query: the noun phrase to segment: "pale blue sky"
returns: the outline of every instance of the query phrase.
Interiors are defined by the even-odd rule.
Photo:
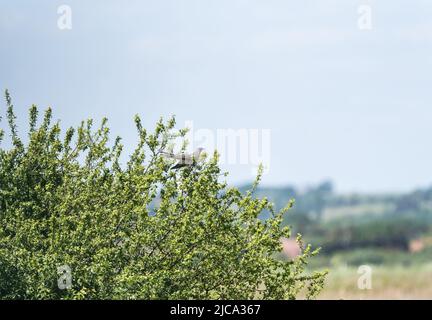
[[[129,148],[135,140],[133,114],[141,114],[146,125],[150,126],[162,115],[176,114],[180,126],[187,120],[193,120],[196,128],[271,128],[272,140],[270,171],[264,178],[264,184],[309,184],[331,178],[339,191],[402,191],[432,184],[432,105],[431,79],[432,75],[432,2],[428,0],[383,0],[377,1],[353,0],[226,0],[56,1],[22,1],[2,1],[0,5],[0,89],[10,88],[19,116],[24,116],[29,105],[34,103],[42,107],[53,106],[56,117],[65,125],[77,124],[83,118],[108,116],[114,134],[120,134]],[[373,28],[370,32],[357,29],[358,6],[369,3],[372,8]],[[62,31],[57,28],[57,6],[67,3],[72,9],[72,31]],[[231,173],[231,182],[238,183],[252,178],[248,166],[235,165],[226,167]]]

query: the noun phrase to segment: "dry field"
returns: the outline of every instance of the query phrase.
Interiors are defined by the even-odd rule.
[[[406,267],[402,266],[372,266],[372,288],[362,290],[358,288],[357,283],[358,279],[361,275],[357,273],[357,269],[350,267],[338,267],[330,270],[325,287],[317,299],[432,299],[432,264],[424,264],[422,265]]]

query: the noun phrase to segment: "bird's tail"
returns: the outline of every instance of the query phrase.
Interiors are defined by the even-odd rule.
[[[172,152],[162,151],[161,150],[160,154],[165,157],[171,158],[175,157],[175,156]]]

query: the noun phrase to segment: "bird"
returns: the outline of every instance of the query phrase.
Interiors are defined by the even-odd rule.
[[[194,164],[194,160],[198,160],[199,156],[204,149],[205,148],[199,147],[191,154],[185,153],[181,153],[175,154],[172,152],[163,151],[162,150],[161,155],[167,158],[179,160],[177,162],[171,169],[178,169],[183,167],[190,166]]]

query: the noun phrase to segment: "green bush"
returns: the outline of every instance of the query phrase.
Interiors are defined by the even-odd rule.
[[[51,109],[47,110],[39,126],[37,107],[31,106],[30,111],[28,142],[24,143],[18,134],[13,106],[6,91],[7,112],[11,141],[10,149],[0,148],[0,297],[4,299],[226,299],[293,299],[305,285],[309,298],[316,296],[322,286],[324,273],[306,274],[304,270],[309,257],[316,254],[309,246],[304,249],[302,255],[293,261],[287,262],[276,261],[273,257],[281,248],[280,237],[290,237],[290,228],[280,228],[283,215],[290,205],[277,213],[266,199],[257,199],[252,195],[259,181],[259,175],[252,189],[244,194],[222,182],[216,154],[210,159],[198,161],[195,165],[176,171],[170,169],[171,164],[159,154],[177,137],[184,137],[186,130],[174,131],[175,120],[159,121],[154,132],[150,134],[143,128],[139,117],[134,118],[140,142],[126,164],[121,164],[122,145],[119,137],[109,144],[109,130],[105,118],[99,128],[94,129],[92,120],[84,121],[77,129],[71,128],[62,134],[59,123],[52,123]],[[257,218],[264,209],[270,212],[270,218],[263,221]],[[60,285],[69,283],[64,277],[71,280],[69,289]],[[1,129],[0,142],[5,135]]]

